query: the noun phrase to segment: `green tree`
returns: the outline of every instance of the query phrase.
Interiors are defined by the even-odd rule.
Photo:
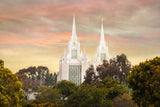
[[[138,65],[134,66],[132,69],[131,75],[128,76],[129,87],[132,88],[132,97],[134,101],[139,105],[137,106],[150,107],[160,107],[160,57],[155,57],[154,59],[143,62]]]
[[[32,88],[33,91],[37,91],[38,87],[42,85],[53,86],[53,85],[56,81],[57,77],[57,75],[55,72],[53,76],[52,73],[50,73],[48,68],[45,66],[40,66],[36,67],[34,66],[32,67],[33,66],[29,67],[25,69],[25,68],[20,70],[16,73],[16,77],[17,75],[20,82],[21,81],[23,84],[22,88],[24,89],[22,90],[28,91],[28,88]]]
[[[47,88],[49,89],[44,89],[43,92],[42,90],[40,95],[39,93],[36,97],[36,101],[40,103],[50,102],[51,103],[55,103],[59,101],[61,96],[60,93],[61,92],[57,89]]]
[[[131,64],[128,60],[126,55],[124,54],[120,54],[122,55],[117,55],[116,60],[116,64],[119,69],[118,74],[119,80],[121,84],[123,83],[127,83],[127,77],[130,73],[131,69]]]
[[[55,88],[59,89],[62,96],[62,103],[64,103],[64,99],[72,94],[73,94],[73,93],[77,87],[75,83],[65,80],[61,80],[63,81],[59,81],[59,82],[55,84],[54,88]]]
[[[89,83],[87,84],[91,84],[91,83],[95,77],[95,74],[93,65],[91,65],[86,71],[86,76],[84,77],[85,81],[82,83],[86,84]]]
[[[32,106],[30,107],[61,107],[61,105],[56,102],[57,103],[52,103],[46,102],[44,103],[39,103],[41,104],[33,103],[28,107]]]
[[[126,55],[124,54],[120,54],[122,55],[117,55],[116,58],[112,59],[109,60],[111,61],[108,61],[104,60],[102,65],[100,65],[96,68],[98,72],[99,76],[95,78],[103,80],[104,78],[111,77],[115,79],[118,79],[121,84],[127,83],[127,76],[130,74],[131,66],[130,62],[128,60]]]
[[[16,77],[17,75],[19,82],[20,80],[22,84],[22,88],[24,91],[28,91],[29,88],[33,88],[32,87],[31,79],[30,81],[25,74],[16,74]]]
[[[68,107],[68,106],[73,107],[113,107],[113,103],[112,100],[116,97],[123,94],[124,93],[124,89],[122,85],[118,84],[118,80],[113,80],[112,78],[108,78],[94,85],[83,84],[77,88],[75,92],[71,95],[69,96],[67,101],[65,102],[65,106]]]
[[[39,66],[36,68],[36,72],[38,72],[37,80],[38,78],[39,80],[42,79],[44,80],[45,79],[47,74],[49,74],[49,69],[45,66]]]
[[[106,98],[107,92],[108,91],[103,88],[92,87],[89,85],[86,84],[84,85],[79,86],[77,90],[70,96],[69,96],[67,101],[66,101],[64,105],[67,107],[112,107],[113,105],[112,100],[110,100]]]
[[[102,82],[101,82],[96,85],[96,87],[101,88],[105,88],[106,91],[107,89],[108,94],[107,92],[106,98],[109,99],[113,100],[114,98],[118,96],[124,94],[122,93],[126,92],[125,88],[120,84],[119,84],[118,80],[115,79],[115,80],[111,78],[104,78],[106,79],[102,80]]]
[[[132,99],[130,95],[125,93],[125,94],[118,96],[113,99],[114,107],[137,107],[135,103],[134,105],[134,101],[133,103]]]
[[[0,106],[3,107],[13,107],[22,106],[24,104],[25,100],[24,101],[24,96],[23,92],[21,88],[22,88],[22,85],[20,81],[18,81],[18,77],[17,79],[16,75],[12,74],[12,73],[9,69],[5,68],[4,67],[4,61],[2,60],[0,60]]]
[[[56,83],[57,79],[57,74],[55,72],[53,76],[51,72],[50,75],[48,72],[46,75],[45,81],[45,85],[51,86]]]
[[[16,74],[16,75],[19,74],[24,74],[28,77],[27,78],[33,81],[36,80],[44,80],[46,76],[46,74],[50,73],[49,72],[49,70],[46,66],[42,66],[34,67],[36,66],[31,66],[26,69],[24,68],[25,69],[20,69]]]

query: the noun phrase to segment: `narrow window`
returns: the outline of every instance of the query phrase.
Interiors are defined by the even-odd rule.
[[[106,58],[106,57],[105,53],[101,53],[101,61],[105,60]]]
[[[77,50],[72,50],[72,59],[76,59],[77,57]]]

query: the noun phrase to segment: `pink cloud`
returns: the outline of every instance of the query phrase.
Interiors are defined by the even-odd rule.
[[[73,15],[73,13],[76,13],[84,15],[88,13],[93,14],[95,13],[93,12],[100,12],[100,13],[105,11],[105,14],[112,14],[116,12],[117,11],[127,9],[124,11],[128,11],[130,13],[131,8],[136,9],[134,8],[139,8],[139,6],[147,5],[155,2],[157,0],[123,0],[123,2],[119,0],[112,0],[114,1],[108,0],[100,0],[102,1],[96,0],[89,0],[85,1],[76,3],[70,2],[66,2],[52,3],[48,3],[46,0],[46,3],[40,4],[37,3],[19,7],[11,9],[7,8],[3,9],[5,11],[0,11],[0,16],[1,20],[8,19],[6,20],[11,19],[30,18],[33,20],[38,20],[36,19],[40,16],[44,16],[49,17],[53,19],[57,19],[63,16],[66,17],[70,16],[69,17]],[[118,14],[117,12],[116,14]]]

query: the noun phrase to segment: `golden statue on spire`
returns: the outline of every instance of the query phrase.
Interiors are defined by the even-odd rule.
[[[101,18],[101,22],[103,22],[103,18]]]

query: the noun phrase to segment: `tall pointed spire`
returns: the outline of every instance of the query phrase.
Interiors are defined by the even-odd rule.
[[[103,17],[101,20],[101,35],[100,42],[103,43],[105,42],[104,38],[104,34],[103,21]]]
[[[73,40],[77,40],[76,29],[75,19],[75,15],[73,13],[73,19],[72,32],[72,38]]]

